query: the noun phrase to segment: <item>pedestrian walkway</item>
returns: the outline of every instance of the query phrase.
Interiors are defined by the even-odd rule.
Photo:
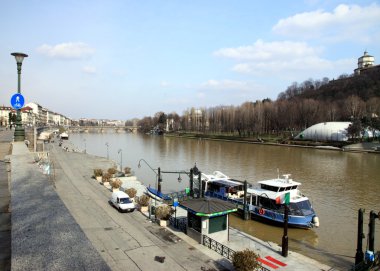
[[[23,142],[14,142],[11,159],[11,183],[12,229],[12,258],[11,262],[12,270],[110,270],[108,265],[94,248],[82,230],[76,222],[50,183],[46,175],[41,172],[34,160],[34,156]]]
[[[8,177],[8,164],[5,158],[9,153],[11,147],[10,143],[12,140],[13,135],[13,131],[9,131],[1,130],[0,133],[0,270],[4,270],[6,271],[11,270],[11,212],[9,204],[10,204],[10,195]]]

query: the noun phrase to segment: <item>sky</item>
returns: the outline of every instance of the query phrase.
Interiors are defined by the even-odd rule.
[[[283,1],[203,0],[182,1],[168,0],[155,1],[127,0],[73,0],[61,1],[39,0],[0,0],[0,105],[10,106],[10,98],[17,90],[17,65],[11,53],[20,52],[28,54],[22,65],[21,92],[27,102],[36,102],[48,109],[74,119],[87,118],[126,120],[151,116],[160,111],[182,115],[185,110],[192,108],[240,105],[245,102],[267,99],[276,100],[278,95],[294,82],[302,82],[308,79],[336,78],[342,74],[352,74],[357,65],[357,60],[366,49],[375,59],[375,64],[380,64],[380,1],[290,0]]]

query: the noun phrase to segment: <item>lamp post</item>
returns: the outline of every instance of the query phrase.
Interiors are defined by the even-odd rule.
[[[107,160],[109,160],[109,144],[107,141],[105,144],[107,148]]]
[[[156,169],[153,169],[145,159],[140,159],[138,163],[138,168],[141,168],[141,162],[144,162],[156,175],[157,180],[156,189],[158,193],[161,192],[161,181],[162,183],[161,176],[161,172],[160,168]]]
[[[122,149],[119,149],[118,151],[118,155],[120,152],[120,171],[123,171],[122,166]]]
[[[25,131],[23,127],[22,126],[22,120],[21,116],[20,109],[17,109],[16,126],[14,134],[14,140],[17,141],[24,141],[25,139]],[[17,63],[18,77],[18,93],[21,94],[21,69],[22,63],[24,58],[29,56],[27,54],[15,52],[10,54],[15,57]]]
[[[84,143],[84,153],[86,153],[86,139],[83,139]]]

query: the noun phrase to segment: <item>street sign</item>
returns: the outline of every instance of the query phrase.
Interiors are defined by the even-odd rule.
[[[11,104],[13,108],[17,110],[22,108],[24,105],[24,97],[19,93],[14,94],[11,98]]]

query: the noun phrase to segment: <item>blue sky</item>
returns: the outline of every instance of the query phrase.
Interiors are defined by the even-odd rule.
[[[232,1],[228,0],[158,1],[96,1],[61,1],[31,0],[19,1],[1,0],[0,5],[0,105],[10,105],[10,98],[17,90],[17,74],[16,63],[10,52],[23,52],[30,56],[23,61],[21,90],[27,102],[36,102],[49,109],[75,119],[83,117],[89,118],[128,119],[136,117],[153,116],[158,111],[182,113],[192,107],[212,107],[220,105],[239,105],[246,101],[254,101],[269,98],[274,99],[294,81],[301,82],[307,79],[335,78],[344,73],[351,74],[357,65],[357,59],[366,50],[375,57],[375,64],[379,64],[380,54],[380,1],[337,1],[333,0],[277,1]]]

